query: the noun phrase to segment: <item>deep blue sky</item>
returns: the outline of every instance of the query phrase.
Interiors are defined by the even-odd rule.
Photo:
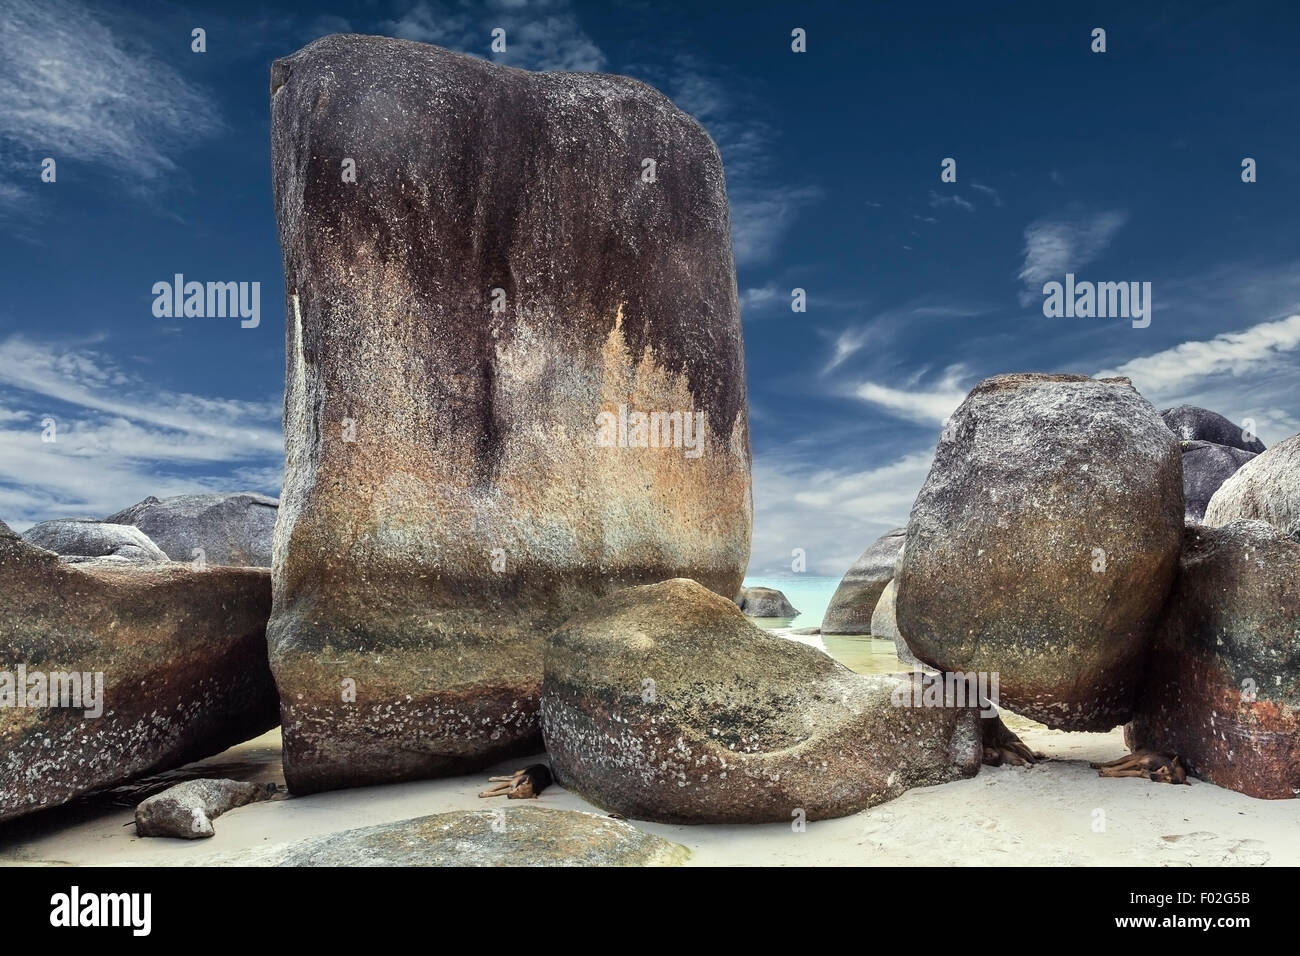
[[[401,35],[487,56],[492,27],[506,27],[511,65],[624,72],[657,86],[710,129],[726,161],[745,327],[755,465],[755,573],[779,571],[802,546],[811,570],[838,575],[879,532],[905,520],[944,418],[978,379],[1004,371],[1124,371],[1156,405],[1193,400],[1237,419],[1252,417],[1267,444],[1300,430],[1296,383],[1300,350],[1300,192],[1299,12],[1292,3],[928,4],[849,13],[841,3],[701,4],[564,2],[148,3],[82,5],[72,0],[0,0],[0,219],[4,233],[0,309],[0,517],[18,528],[49,517],[106,515],[147,495],[214,489],[279,490],[284,290],[269,184],[269,62],[330,31]],[[1155,308],[1149,329],[1112,319],[1045,319],[1040,285],[1069,271],[1092,281],[1151,281]],[[151,287],[179,272],[198,280],[261,281],[261,327],[251,330],[230,319],[155,320]],[[793,287],[809,291],[807,314],[790,312]],[[1241,182],[1242,157],[1258,160],[1258,183]],[[792,28],[807,30],[808,53],[790,52]],[[1107,29],[1107,53],[1090,52],[1092,28]],[[942,158],[957,159],[957,183],[940,182]],[[57,183],[40,182],[41,160],[57,159]],[[192,28],[207,30],[207,53],[190,52]],[[40,441],[44,417],[56,420],[58,442]]]

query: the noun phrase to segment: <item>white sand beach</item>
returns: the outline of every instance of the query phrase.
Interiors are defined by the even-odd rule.
[[[672,826],[630,821],[637,827],[688,847],[695,866],[770,865],[1129,865],[1196,866],[1208,865],[1279,866],[1300,864],[1300,803],[1253,799],[1194,779],[1189,786],[1162,785],[1135,779],[1100,779],[1087,761],[1110,759],[1125,753],[1121,733],[1083,734],[1017,727],[1024,739],[1053,758],[1030,769],[984,767],[976,778],[909,792],[900,798],[847,818],[813,822],[800,834],[783,824],[752,826]],[[502,806],[508,811],[524,803],[478,799],[489,772],[476,775],[283,798],[238,808],[216,819],[214,838],[192,841],[135,837],[131,808],[105,808],[70,821],[70,810],[18,822],[0,831],[0,865],[193,865],[252,862],[265,851],[309,837],[447,811]],[[281,782],[278,729],[202,763],[206,775]],[[556,785],[527,806],[602,812]],[[533,761],[516,761],[501,770]]]

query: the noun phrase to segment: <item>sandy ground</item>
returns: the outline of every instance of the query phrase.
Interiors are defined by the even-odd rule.
[[[1125,752],[1120,731],[1104,734],[1069,734],[1042,729],[1022,729],[1025,740],[1054,758],[1031,769],[985,768],[973,779],[911,791],[898,799],[847,818],[809,823],[802,833],[785,824],[754,826],[669,826],[632,821],[635,826],[687,846],[693,853],[688,865],[1252,865],[1300,865],[1300,802],[1257,800],[1195,780],[1190,786],[1161,785],[1135,779],[1101,780],[1086,762],[1113,758]],[[489,772],[478,775],[285,798],[236,809],[216,819],[216,836],[200,841],[136,838],[129,806],[74,806],[0,827],[0,865],[176,865],[239,861],[239,856],[311,836],[451,810],[518,805],[476,798]],[[281,782],[278,729],[202,763],[203,775]],[[577,796],[553,786],[535,805],[551,808],[597,810]]]
[[[788,824],[752,826],[673,826],[630,821],[634,826],[686,846],[693,852],[688,865],[1134,865],[1147,866],[1300,865],[1300,800],[1261,801],[1193,779],[1190,786],[1161,785],[1138,779],[1100,779],[1087,763],[1125,755],[1121,729],[1103,734],[1063,733],[1003,712],[1007,725],[1050,759],[1031,768],[983,768],[975,778],[909,792],[895,800],[847,818],[811,822],[799,833]],[[216,836],[199,842],[135,837],[132,819],[139,792],[105,796],[0,826],[0,865],[172,865],[227,863],[303,838],[447,811],[519,806],[518,802],[478,799],[488,776],[537,761],[512,761],[478,775],[283,798],[235,809],[215,820]],[[214,776],[283,784],[278,729],[184,770],[185,776]],[[890,641],[854,636],[793,635],[782,626],[776,632],[822,649],[861,674],[905,671]],[[557,786],[548,789],[534,806],[604,812]]]

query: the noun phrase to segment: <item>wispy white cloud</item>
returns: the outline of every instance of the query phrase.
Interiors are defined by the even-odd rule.
[[[944,195],[930,189],[930,206],[936,208],[949,205],[963,209],[969,212],[974,212],[975,208],[974,204],[955,193]]]
[[[927,389],[911,389],[865,381],[854,388],[853,395],[897,416],[923,424],[943,423],[965,398],[969,390],[965,370],[961,365],[948,368],[937,383]]]
[[[1239,376],[1274,366],[1288,353],[1300,348],[1300,315],[1293,315],[1282,320],[1257,324],[1241,331],[1220,334],[1208,340],[1184,342],[1174,347],[1146,356],[1133,359],[1104,374],[1129,376],[1141,390],[1159,396],[1177,393],[1192,383],[1208,377],[1224,374]]]
[[[773,170],[770,155],[777,133],[770,124],[760,118],[759,104],[748,99],[747,94],[709,65],[689,56],[679,56],[672,71],[665,72],[650,68],[637,68],[648,74],[681,109],[695,117],[712,136],[723,159],[728,188],[734,256],[739,266],[765,263],[775,254],[780,242],[800,214],[823,197],[821,189],[813,185],[782,183]]]
[[[834,338],[832,355],[823,369],[823,375],[833,371],[849,358],[861,350],[873,337],[875,330],[870,323],[844,329]]]
[[[175,156],[222,126],[214,100],[122,31],[113,30],[91,8],[72,0],[9,0],[0,6],[0,139],[8,173],[20,172],[38,186],[41,159],[102,164],[136,190],[148,189],[170,179],[178,168]],[[0,189],[0,202],[18,202],[31,193],[11,183]]]
[[[1105,211],[1099,213],[1079,216],[1039,219],[1025,229],[1024,259],[1017,277],[1027,286],[1021,297],[1021,304],[1026,305],[1041,293],[1041,285],[1050,279],[1061,279],[1067,272],[1076,271],[1099,256],[1127,220],[1127,213],[1120,211]]]
[[[601,71],[608,65],[605,54],[583,29],[568,0],[490,0],[471,13],[467,6],[420,0],[405,9],[397,18],[381,23],[381,29],[397,37],[435,44],[482,57],[507,65],[536,70]],[[497,28],[505,30],[505,51],[492,52],[492,31]]]
[[[807,468],[804,463],[771,455],[755,460],[753,475],[755,518],[750,574],[757,575],[789,573],[793,548],[805,551],[809,573],[840,576],[869,544],[884,531],[906,523],[913,502],[932,461],[932,447],[909,452],[866,468],[824,467]]]
[[[55,345],[14,337],[0,342],[0,517],[16,529],[52,517],[102,517],[147,496],[247,488],[275,493],[278,488],[283,446],[278,420],[279,403],[242,401],[163,391],[117,366],[107,355],[84,347]],[[54,441],[45,440],[51,420]]]
[[[1002,206],[1003,204],[999,192],[995,189],[984,184],[972,181],[970,185],[972,189],[983,193],[991,198],[995,206]]]
[[[761,313],[769,311],[780,304],[789,305],[791,290],[778,288],[773,282],[763,286],[745,288],[740,295],[740,304],[743,316],[747,313]]]
[[[1096,374],[1126,376],[1151,401],[1160,406],[1186,403],[1206,407],[1239,421],[1249,417],[1255,424],[1255,431],[1268,443],[1295,433],[1300,426],[1296,383],[1300,376],[1300,314],[1281,319],[1259,323],[1242,330],[1221,334],[1208,339],[1187,341],[1150,355],[1135,358]]]

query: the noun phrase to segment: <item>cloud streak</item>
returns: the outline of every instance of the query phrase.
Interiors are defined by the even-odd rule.
[[[0,343],[0,517],[18,530],[36,521],[57,517],[102,517],[147,496],[249,488],[278,494],[283,457],[278,405],[161,391],[121,369],[102,353],[12,337]]]
[[[435,44],[511,66],[528,69],[592,72],[605,70],[607,64],[605,54],[584,30],[566,0],[491,0],[473,17],[463,8],[425,0],[420,0],[395,19],[382,22],[380,28],[396,37]],[[504,52],[491,52],[492,31],[497,28],[506,30]]]
[[[202,91],[146,50],[138,49],[75,0],[10,0],[0,7],[0,136],[9,172],[27,175],[37,185],[43,157],[101,164],[141,190],[160,185],[179,170],[174,154],[222,127],[215,103]],[[31,194],[11,184],[0,191],[0,202],[18,202]]]
[[[1127,214],[1121,211],[1108,211],[1086,216],[1071,218],[1039,219],[1025,229],[1024,258],[1017,277],[1027,286],[1021,297],[1021,305],[1028,305],[1041,291],[1042,284],[1050,279],[1062,279],[1067,272],[1075,271],[1097,258],[1127,221]]]

